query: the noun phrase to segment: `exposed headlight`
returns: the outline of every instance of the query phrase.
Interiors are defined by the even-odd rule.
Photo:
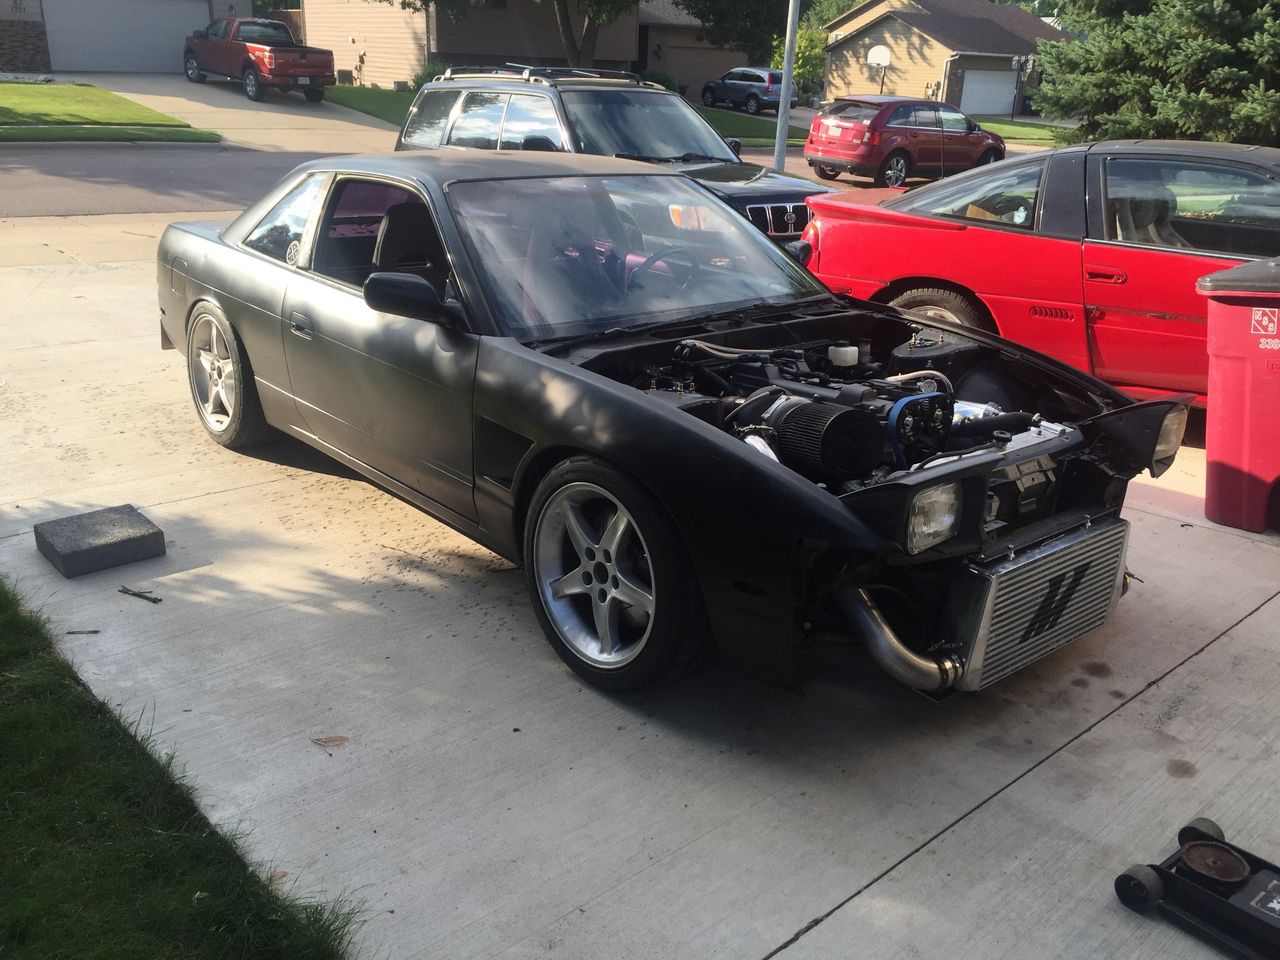
[[[927,488],[918,493],[912,501],[908,521],[906,540],[906,550],[912,554],[917,554],[946,541],[955,535],[960,515],[961,492],[959,483],[946,483]]]
[[[711,208],[701,205],[679,204],[669,204],[670,219],[673,225],[678,228],[690,230],[710,230],[715,228],[715,216]]]
[[[1171,409],[1164,417],[1153,453],[1153,460],[1157,465],[1162,461],[1172,458],[1178,451],[1182,442],[1188,418],[1188,408],[1184,406],[1178,406]],[[1153,474],[1155,469],[1153,463]]]

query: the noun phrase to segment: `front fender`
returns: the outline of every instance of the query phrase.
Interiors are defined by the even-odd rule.
[[[828,543],[852,552],[889,553],[897,546],[868,528],[831,494],[718,429],[676,409],[649,400],[644,393],[558,359],[535,352],[510,339],[483,338],[480,353],[475,406],[476,454],[476,504],[482,527],[498,551],[518,558],[522,531],[516,529],[518,493],[543,451],[557,449],[595,455],[626,471],[651,492],[670,517],[692,560],[721,652],[746,667],[778,676],[777,670],[793,670],[790,646],[797,636],[792,616],[797,598],[797,557],[804,544]]]

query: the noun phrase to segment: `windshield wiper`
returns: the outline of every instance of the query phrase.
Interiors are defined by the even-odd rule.
[[[653,163],[658,162],[670,162],[670,158],[651,156],[633,153],[623,152],[613,153],[613,157],[621,159]]]
[[[677,156],[654,156],[632,153],[620,152],[612,155],[616,158],[655,163],[670,163],[703,161],[714,162],[728,162],[728,158],[692,152],[688,152]]]
[[[529,343],[534,348],[554,347],[559,352],[581,344],[621,335],[635,335],[665,328],[677,329],[684,326],[701,326],[702,318],[681,317],[666,320],[640,324],[627,327],[612,327],[602,330],[581,334],[547,338]]]

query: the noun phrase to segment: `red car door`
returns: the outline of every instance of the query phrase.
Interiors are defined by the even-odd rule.
[[[1263,171],[1224,161],[1163,156],[1107,155],[1091,156],[1091,192],[1096,199],[1090,211],[1089,234],[1082,247],[1083,282],[1091,357],[1096,374],[1112,383],[1165,390],[1188,390],[1203,395],[1207,392],[1206,303],[1194,290],[1199,277],[1250,259],[1280,254],[1280,183]]]
[[[884,132],[899,145],[893,149],[904,148],[911,157],[910,176],[931,177],[942,175],[942,139],[935,108],[931,105],[906,103],[896,107],[887,119]]]

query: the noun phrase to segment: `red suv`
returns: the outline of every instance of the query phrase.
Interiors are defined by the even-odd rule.
[[[821,178],[834,181],[842,171],[874,178],[879,186],[902,186],[909,177],[933,179],[1004,159],[1005,144],[1002,138],[981,128],[977,123],[947,103],[888,96],[870,95],[836,99],[814,118],[804,149],[804,158]]]

